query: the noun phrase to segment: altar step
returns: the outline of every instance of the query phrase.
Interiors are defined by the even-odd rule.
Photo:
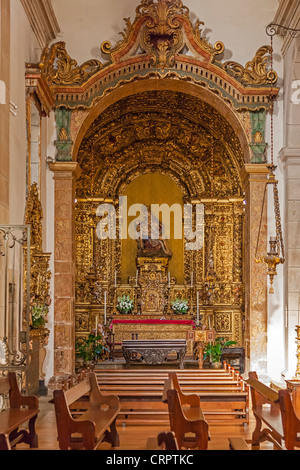
[[[105,395],[114,394],[118,396],[120,400],[121,409],[118,420],[118,424],[125,425],[148,425],[152,424],[159,425],[169,425],[168,407],[162,400],[164,384],[168,377],[168,371],[161,369],[152,370],[146,369],[106,370],[96,369],[95,371],[101,392]],[[183,393],[195,393],[199,395],[201,400],[201,406],[208,423],[214,423],[225,424],[234,422],[240,424],[249,422],[248,408],[249,400],[249,391],[247,385],[235,371],[229,368],[228,370],[197,369],[189,370],[172,369],[177,375]]]

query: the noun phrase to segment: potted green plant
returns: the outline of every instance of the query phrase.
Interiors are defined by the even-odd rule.
[[[172,309],[175,314],[180,314],[182,315],[187,313],[188,311],[188,302],[189,301],[176,298],[171,304],[172,305]]]
[[[106,349],[103,343],[103,338],[102,334],[96,333],[95,330],[89,333],[88,337],[82,340],[77,342],[77,357],[81,358],[85,364],[87,364],[93,361],[96,362],[102,357],[105,349]]]
[[[228,347],[238,343],[234,342],[236,341],[224,341],[224,338],[220,337],[217,337],[214,342],[210,342],[205,344],[203,358],[205,361],[208,357],[212,365],[212,368],[219,369],[222,367],[221,358],[223,352],[223,348]]]

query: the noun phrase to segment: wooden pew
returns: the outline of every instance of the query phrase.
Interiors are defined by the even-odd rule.
[[[259,381],[256,372],[249,372],[249,377],[247,382],[250,387],[250,390],[252,402],[252,409],[256,422],[256,426],[252,435],[252,449],[259,449],[261,443],[267,440],[273,443],[275,449],[280,450],[284,450],[283,444],[284,434],[282,423],[281,412],[279,404],[279,394],[274,390]],[[268,427],[262,428],[263,422]]]
[[[291,398],[290,392],[286,389],[278,390],[279,399],[279,403],[281,412],[283,428],[284,436],[285,446],[287,450],[293,450],[300,447],[300,435],[297,433],[300,433],[300,421],[296,414]]]
[[[205,420],[205,418],[201,406],[200,396],[194,393],[186,394],[182,392],[178,378],[176,372],[169,372],[168,376],[168,380],[165,382],[163,398],[162,401],[164,401],[164,396],[168,397],[168,392],[169,389],[174,389],[178,392],[178,396],[183,414],[189,421],[201,421]],[[210,437],[207,426],[208,440],[210,440]],[[175,432],[171,425],[171,429]],[[170,410],[169,412],[169,418],[170,416]],[[167,403],[168,399],[167,397]]]
[[[249,446],[246,441],[242,437],[238,436],[239,437],[230,437],[229,440],[229,446],[230,450],[242,451],[249,450],[247,451],[251,450]]]
[[[69,390],[55,390],[53,394],[54,400],[59,446],[61,450],[76,450],[80,449],[95,450],[102,441],[110,442],[113,447],[119,447],[119,437],[116,428],[116,420],[120,409],[118,396],[103,396],[98,386],[96,377],[94,373],[88,373],[86,378],[80,382],[74,385]],[[75,419],[71,413],[72,407],[76,408],[76,402],[88,396],[89,397],[88,408]],[[85,404],[87,400],[82,400]]]
[[[200,408],[195,411],[192,407],[188,410],[183,410],[179,397],[178,391],[174,389],[169,389],[167,393],[169,415],[171,431],[175,434],[179,449],[190,449],[207,450],[209,438],[208,425]]]
[[[194,393],[188,394],[184,394],[180,386],[176,372],[169,372],[168,376],[171,383],[172,387],[176,389],[178,393],[180,401],[182,406],[187,405],[194,410],[195,418],[196,420],[197,418],[197,410],[201,410],[201,414],[203,417],[203,414],[201,408],[200,400],[200,396]]]
[[[164,426],[169,424],[168,406],[162,402],[165,381],[168,379],[169,369],[144,369],[122,370],[96,370],[98,383],[103,394],[116,394],[120,400],[120,412],[118,420],[119,424],[137,425],[150,424]],[[217,370],[207,369],[203,370],[195,369],[185,370],[172,369],[176,372],[183,394],[197,394],[201,400],[201,407],[209,424],[214,423],[230,423],[241,424],[249,422],[249,388],[247,384],[233,368],[227,367],[225,369]]]
[[[146,450],[179,450],[177,440],[174,433],[170,431],[169,432],[165,432],[159,433],[157,437],[155,438],[149,438],[147,439]]]
[[[39,402],[37,397],[33,396],[24,396],[20,393],[16,378],[16,374],[12,372],[9,372],[7,377],[0,377],[0,395],[9,395],[9,408],[0,413],[0,450],[12,450],[18,443],[26,443],[32,448],[38,448],[38,437],[35,430],[35,424],[39,411]],[[22,429],[18,429],[25,424],[28,425],[28,430]]]

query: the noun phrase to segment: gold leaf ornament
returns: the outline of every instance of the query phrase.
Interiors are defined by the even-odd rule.
[[[64,42],[59,42],[52,45],[50,48],[46,47],[43,52],[39,66],[40,70],[46,75],[48,83],[51,85],[60,85],[81,84],[86,81],[89,77],[102,68],[102,63],[98,60],[92,59],[79,66],[77,62],[69,56],[66,50],[66,46]]]
[[[257,52],[255,56],[252,61],[247,62],[245,67],[238,63],[233,61],[228,61],[223,65],[223,69],[230,72],[244,84],[249,85],[272,85],[276,83],[278,77],[276,72],[272,70],[268,71],[267,68],[269,61],[269,56],[272,52],[272,46],[262,46]]]

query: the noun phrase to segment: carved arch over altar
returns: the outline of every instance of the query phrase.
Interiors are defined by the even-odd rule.
[[[61,273],[56,273],[57,285],[55,289],[56,307],[60,306],[72,323],[64,338],[73,338],[73,326],[75,290],[75,276],[88,275],[92,299],[95,276],[93,270],[94,248],[92,231],[96,220],[91,214],[98,203],[96,194],[85,192],[84,178],[88,175],[84,167],[87,161],[92,166],[91,159],[84,162],[83,153],[89,137],[102,118],[122,102],[127,104],[141,96],[186,96],[193,105],[210,107],[217,118],[209,120],[206,132],[217,122],[225,120],[235,143],[226,147],[229,164],[222,166],[229,170],[233,191],[229,191],[209,207],[208,218],[216,208],[221,237],[224,229],[231,233],[238,233],[238,239],[230,248],[237,269],[229,272],[240,282],[243,270],[247,287],[245,302],[238,287],[231,280],[231,295],[220,285],[219,296],[222,302],[229,295],[230,301],[240,306],[245,304],[246,314],[245,320],[246,358],[250,357],[251,343],[257,359],[265,357],[267,286],[266,274],[262,266],[254,266],[254,254],[263,190],[268,172],[266,168],[265,116],[270,107],[270,97],[278,94],[276,73],[268,70],[268,61],[271,48],[263,45],[245,66],[232,62],[217,61],[224,48],[221,42],[212,47],[203,36],[199,19],[193,26],[188,10],[180,0],[171,3],[167,0],[142,0],[133,23],[127,20],[122,39],[115,47],[103,42],[102,51],[108,54],[108,63],[91,60],[80,66],[67,54],[65,43],[58,43],[46,48],[38,65],[28,65],[28,75],[32,78],[42,76],[55,100],[57,128],[56,161],[50,168],[55,172],[57,205],[56,210],[56,235],[60,242],[55,253],[56,265],[71,266],[75,263],[75,252],[63,250],[63,246],[75,246],[74,220],[77,213],[77,240],[81,238],[77,254],[82,260],[80,271],[70,273],[70,283],[63,285]],[[115,202],[117,196],[137,174],[144,174],[147,169],[135,166],[131,155],[127,168],[121,165],[121,157],[115,161],[109,155],[101,161],[108,166],[97,176],[106,189],[97,196]],[[206,198],[210,189],[209,175],[203,172],[192,172],[186,155],[182,154],[173,166],[167,159],[164,171],[178,181],[187,200]],[[109,242],[106,247],[95,252],[103,263],[109,252],[111,267],[101,274],[101,283],[109,288],[113,281],[113,266],[117,263],[118,243]],[[247,247],[243,266],[236,245],[243,246],[241,227],[244,212],[243,199],[247,201],[245,226]],[[89,315],[80,311],[76,318],[76,331],[85,335],[91,325]],[[65,217],[60,206],[67,185],[70,218],[66,223],[66,231],[61,222]],[[220,315],[217,320],[222,329],[237,324],[235,315]],[[261,249],[266,252],[266,236],[267,226],[265,209],[262,219],[263,225]],[[74,176],[78,177],[77,194],[82,210],[74,212],[75,187]],[[60,313],[56,323],[61,329],[65,328],[64,314]],[[148,168],[157,169],[154,162],[148,161]],[[80,285],[76,284],[76,295],[81,295]],[[186,267],[194,262],[187,256]],[[61,358],[57,348],[58,371]],[[111,145],[115,144],[115,135],[111,134]],[[203,262],[198,260],[195,265],[198,269]],[[212,138],[219,140],[216,129]],[[84,226],[89,228],[89,235],[83,230]],[[225,263],[221,270],[227,273]],[[90,178],[88,183],[95,182],[95,178]],[[82,172],[80,177],[78,169],[81,165]],[[224,262],[219,249],[219,258]]]

